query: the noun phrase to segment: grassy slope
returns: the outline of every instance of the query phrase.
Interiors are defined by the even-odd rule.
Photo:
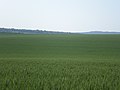
[[[0,35],[0,88],[3,89],[7,89],[12,90],[10,89],[33,90],[41,89],[48,90],[52,89],[54,90],[58,89],[59,90],[71,90],[69,89],[76,90],[110,90],[119,90],[120,88],[120,35]]]
[[[111,57],[119,58],[120,40],[120,35],[10,35],[11,36],[7,35],[8,36],[0,37],[0,57],[6,57],[10,58],[21,57],[39,58],[43,57],[47,58],[46,57],[66,57],[66,58],[73,57],[77,57],[77,58],[81,57],[85,57],[92,58],[90,57],[100,58],[98,57],[104,58],[104,56],[108,58],[108,57],[112,58]]]

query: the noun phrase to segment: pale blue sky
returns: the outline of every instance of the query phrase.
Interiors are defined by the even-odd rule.
[[[106,31],[120,31],[120,0],[0,0],[0,27],[13,28],[17,28],[36,29],[50,30],[65,31],[70,31],[77,32],[95,30],[101,31],[99,30]]]

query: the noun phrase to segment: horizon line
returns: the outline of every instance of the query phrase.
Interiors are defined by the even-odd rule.
[[[66,32],[71,33],[69,32],[74,33],[78,33],[91,32],[120,32],[120,31],[115,31],[111,30],[113,31],[109,30],[92,30],[78,31],[71,31],[59,30],[49,29],[45,29],[31,28],[23,28],[9,27],[0,27],[1,28],[8,29],[12,29],[25,30],[39,30],[40,32],[40,30],[44,31],[48,31],[59,32]]]

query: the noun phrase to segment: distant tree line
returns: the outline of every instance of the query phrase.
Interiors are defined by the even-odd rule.
[[[24,34],[71,34],[68,32],[63,32],[53,31],[39,30],[31,30],[25,29],[21,29],[7,28],[0,28],[0,32],[5,33],[11,33]]]

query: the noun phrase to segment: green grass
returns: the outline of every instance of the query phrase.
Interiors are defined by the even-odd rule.
[[[8,34],[0,34],[0,90],[120,90],[120,35],[79,35],[75,34],[71,35],[26,35],[12,34],[14,35]]]

